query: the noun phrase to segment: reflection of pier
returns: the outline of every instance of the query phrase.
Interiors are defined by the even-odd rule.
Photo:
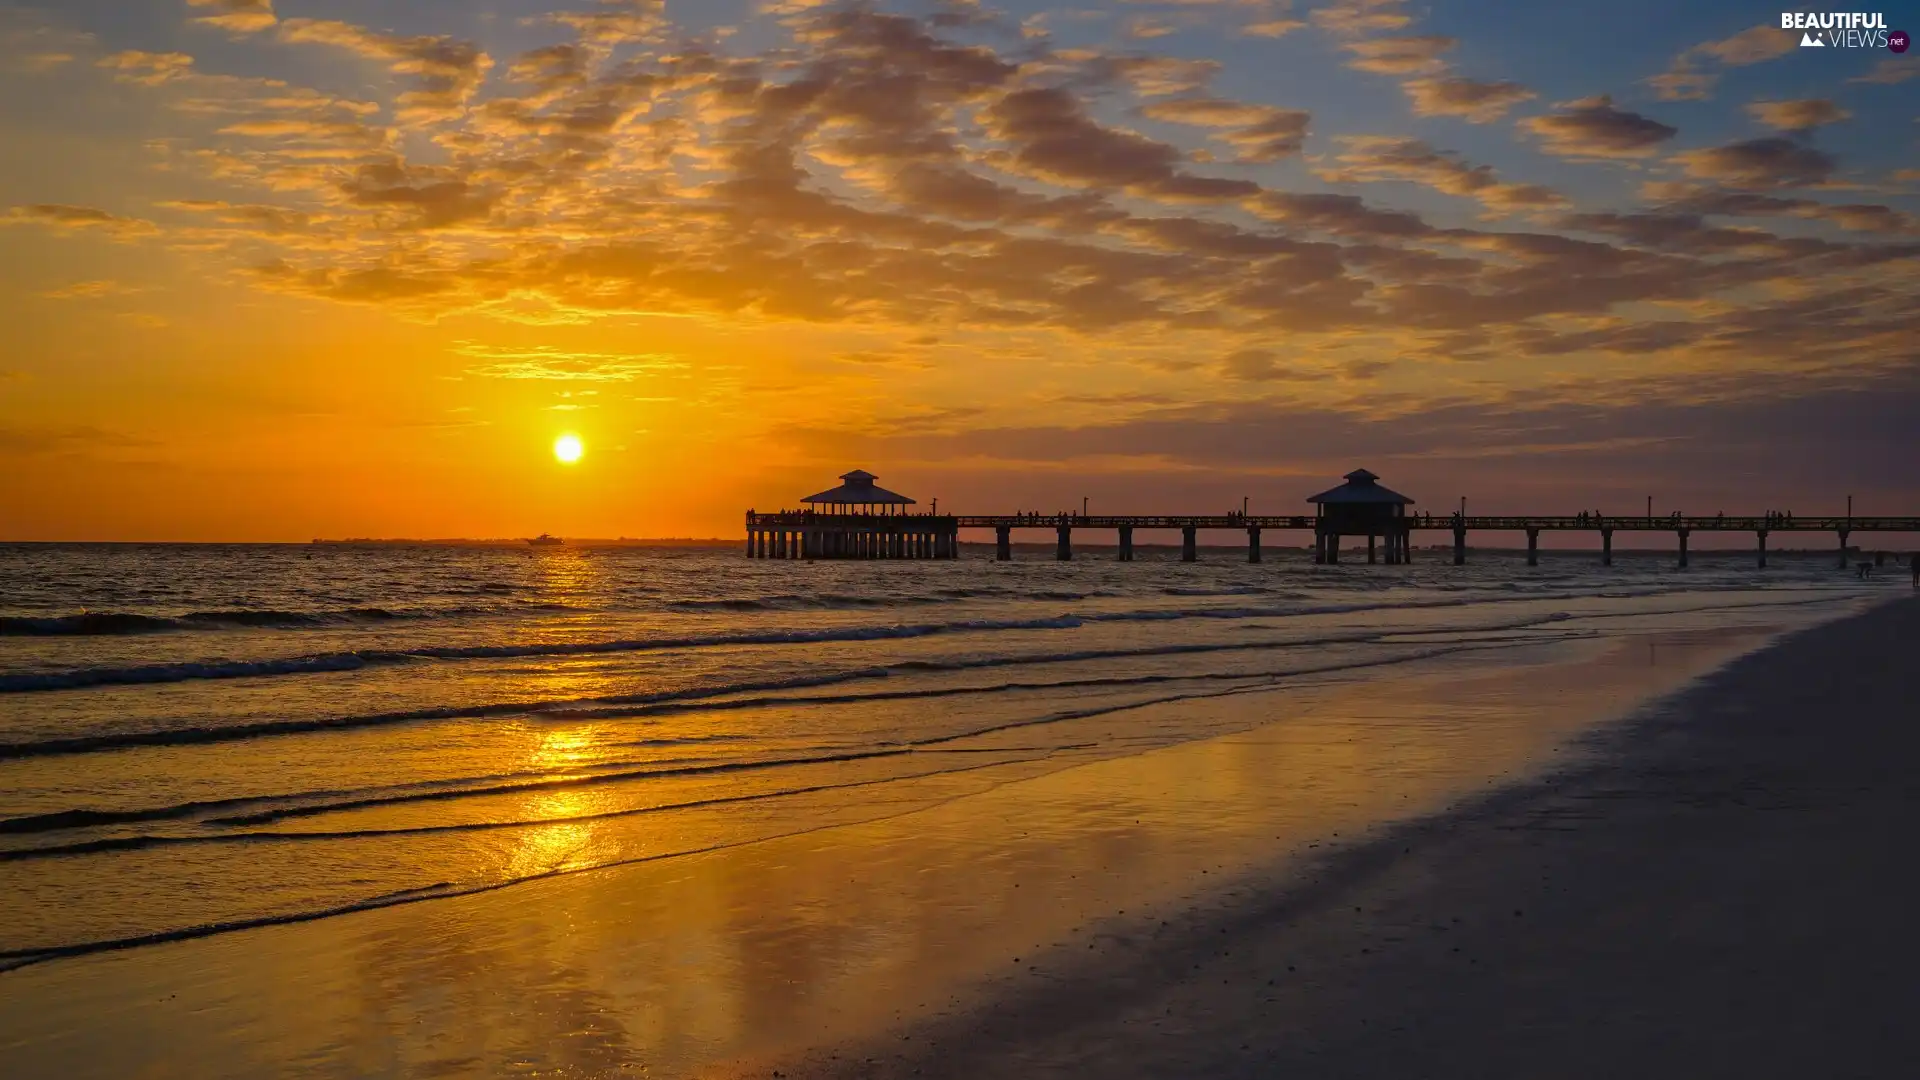
[[[1845,567],[1853,534],[1920,534],[1920,516],[1839,517],[1638,515],[1437,515],[1408,512],[1411,501],[1376,484],[1377,478],[1363,470],[1349,475],[1347,484],[1314,497],[1319,507],[1314,515],[1091,515],[1087,514],[931,515],[894,511],[913,500],[859,505],[834,504],[834,512],[748,513],[748,556],[760,558],[957,558],[959,528],[994,530],[998,560],[1011,559],[1014,530],[1052,531],[1058,560],[1072,559],[1074,530],[1112,530],[1118,535],[1118,560],[1133,561],[1136,530],[1180,531],[1182,561],[1197,561],[1200,530],[1244,533],[1248,562],[1259,562],[1266,532],[1312,533],[1316,563],[1339,563],[1342,537],[1367,537],[1366,562],[1410,562],[1414,532],[1452,532],[1454,565],[1465,564],[1468,534],[1490,532],[1525,533],[1529,565],[1538,565],[1539,539],[1544,532],[1578,532],[1598,535],[1602,564],[1612,565],[1615,532],[1673,534],[1680,567],[1688,566],[1690,537],[1696,532],[1752,534],[1758,566],[1766,567],[1771,534],[1826,534],[1836,537],[1839,562]]]

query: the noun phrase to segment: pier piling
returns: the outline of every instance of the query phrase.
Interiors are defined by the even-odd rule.
[[[1129,526],[1121,526],[1118,530],[1119,537],[1118,554],[1118,561],[1127,562],[1134,561],[1133,538],[1133,529]]]
[[[1247,531],[1248,537],[1248,563],[1257,564],[1262,561],[1261,546],[1261,529],[1257,527],[1249,527]]]
[[[1073,557],[1070,526],[1062,525],[1057,527],[1057,550],[1056,557],[1058,561],[1071,561]]]
[[[1767,566],[1767,542],[1768,534],[1766,530],[1757,530],[1757,567],[1764,570]]]
[[[1011,526],[997,526],[996,531],[996,557],[998,561],[1011,561]]]
[[[1539,540],[1540,530],[1532,528],[1526,530],[1528,548],[1527,549],[1527,565],[1531,567],[1538,567]]]
[[[1689,564],[1689,542],[1690,530],[1682,529],[1677,531],[1679,547],[1678,567],[1687,568]]]
[[[1182,528],[1182,561],[1191,563],[1197,561],[1197,528],[1192,526]]]

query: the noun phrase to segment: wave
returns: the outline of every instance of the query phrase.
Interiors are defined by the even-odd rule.
[[[596,654],[743,645],[769,645],[913,638],[952,632],[1073,628],[1083,621],[1074,615],[1047,618],[1008,620],[967,620],[944,623],[731,632],[690,636],[600,641],[432,647],[397,650],[363,650],[254,661],[204,662],[105,668],[81,668],[45,673],[15,673],[0,675],[0,694],[73,689],[104,685],[136,685],[352,670],[374,665],[433,660],[502,659]],[[7,756],[7,746],[0,743],[0,757]]]
[[[395,609],[373,606],[325,611],[246,609],[201,611],[171,616],[116,612],[83,612],[69,615],[0,617],[0,636],[119,636],[233,628],[297,629],[339,627],[404,620],[450,618],[504,614],[537,610],[577,610],[560,603],[521,603],[508,609],[488,607],[456,607]]]
[[[0,973],[60,959],[139,948],[152,945],[205,938],[244,930],[317,921],[336,916],[433,900],[488,893],[528,883],[618,867],[707,854],[778,840],[803,836],[838,827],[834,822],[808,825],[772,834],[712,844],[697,848],[660,852],[582,865],[557,867],[536,873],[500,880],[463,884],[439,882],[330,906],[205,923],[113,938],[97,939],[54,945],[0,950]],[[916,807],[880,814],[871,820],[887,820],[918,811]]]
[[[24,834],[109,825],[198,818],[205,824],[246,824],[360,807],[596,783],[651,776],[851,760],[874,755],[870,749],[829,755],[756,762],[708,762],[662,770],[663,761],[607,761],[574,775],[555,778],[550,771],[507,773],[358,790],[288,792],[124,810],[75,809],[0,820],[0,834]],[[1253,682],[1395,663],[1458,651],[1536,642],[1537,638],[1486,638],[1437,646],[1430,642],[1384,642],[1381,635],[1357,635],[1306,642],[1177,647],[1121,652],[1125,656],[1260,649],[1344,643],[1375,643],[1421,650],[1411,655],[1378,656],[1301,669],[1123,675],[827,695],[749,696],[720,701],[672,699],[743,692],[745,685],[630,697],[628,705],[607,707],[550,707],[532,711],[524,706],[489,706],[483,711],[530,711],[545,718],[565,720],[633,718],[693,710],[734,710],[791,705],[836,705],[1005,693],[1119,689],[1211,681]],[[637,740],[618,745],[646,748],[740,741],[743,735],[714,734]],[[884,668],[820,678],[759,685],[759,689],[805,687],[889,674]],[[966,733],[882,746],[907,748],[951,742]],[[1536,622],[1479,628],[1481,634],[1526,629]],[[1074,717],[1135,706],[1140,703],[1106,703]],[[219,817],[207,815],[249,808],[255,812]],[[358,720],[387,723],[401,713]],[[620,699],[591,699],[578,705],[606,703]]]
[[[79,668],[53,672],[0,674],[0,693],[51,691],[106,685],[136,685],[356,670],[367,666],[427,660],[496,659],[578,655],[740,645],[770,645],[911,638],[945,633],[1011,630],[1074,629],[1088,622],[1171,621],[1189,619],[1248,619],[1459,607],[1490,603],[1582,598],[1586,593],[1533,594],[1517,598],[1457,597],[1428,601],[1413,600],[1257,607],[1219,607],[1096,611],[1027,619],[982,619],[935,623],[725,632],[706,635],[601,641],[431,647],[392,650],[364,650],[252,661],[218,661],[120,667]],[[8,753],[0,743],[0,758]]]
[[[1070,602],[1119,595],[1099,590],[1074,591],[980,587],[936,590],[930,593],[898,595],[876,594],[781,594],[758,597],[731,597],[669,601],[663,605],[668,609],[693,612],[721,611],[732,612],[833,610],[856,610],[945,604],[974,599],[1003,599]]]
[[[1393,631],[1370,630],[1273,642],[1182,643],[1122,648],[1076,650],[935,660],[908,660],[886,665],[783,679],[746,681],[625,695],[605,695],[585,699],[502,702],[471,706],[446,706],[368,714],[118,732],[0,744],[0,759],[69,755],[131,748],[212,743],[429,721],[532,715],[561,719],[595,716],[638,715],[677,708],[739,708],[739,703],[715,701],[737,695],[822,687],[848,682],[890,677],[895,672],[948,672],[1016,666],[1366,643],[1396,635]],[[1429,632],[1495,632],[1528,628],[1568,618],[1565,613],[1551,613],[1529,619],[1484,626],[1439,628]]]
[[[902,757],[932,752],[952,752],[950,744],[1002,732],[1091,718],[1165,704],[1267,691],[1279,680],[1330,674],[1526,644],[1522,641],[1489,641],[1428,648],[1409,655],[1348,660],[1293,670],[1219,675],[1237,682],[1229,687],[1099,704],[913,740],[824,753],[752,761],[708,762],[472,787],[455,787],[460,781],[428,782],[419,789],[388,793],[354,792],[305,793],[351,797],[306,806],[285,806],[248,813],[200,819],[204,826],[257,826],[291,819],[399,804],[569,788],[673,776],[708,775]],[[1029,758],[1003,759],[981,765],[644,806],[547,819],[445,823],[380,829],[114,837],[0,852],[0,862],[6,862],[185,844],[331,840],[517,828],[770,799],[841,788],[885,784],[949,772],[987,768]],[[264,796],[122,813],[71,811],[66,815],[91,814],[90,824],[131,823],[192,816],[207,807],[270,803],[287,797]],[[1019,746],[987,748],[982,752],[1049,756],[1065,749],[1093,749],[1095,744],[1077,743],[1064,746]],[[0,960],[42,950],[21,950],[14,953],[0,952]],[[7,828],[0,822],[0,832],[43,831],[35,828]],[[43,815],[35,819],[11,819],[22,823],[60,816]]]
[[[580,702],[547,700],[492,703],[474,706],[446,706],[368,714],[109,733],[13,743],[0,743],[0,759],[67,755],[140,747],[200,744],[438,720],[475,719],[536,713]],[[587,700],[592,702],[638,704],[827,685],[850,680],[886,676],[886,668],[841,671],[824,675],[696,687],[642,694],[606,696]]]

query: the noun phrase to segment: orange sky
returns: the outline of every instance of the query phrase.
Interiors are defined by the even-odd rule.
[[[1149,3],[1082,12],[1047,4],[514,0],[486,10],[432,0],[396,12],[356,0],[162,0],[141,11],[93,0],[0,10],[0,315],[0,539],[300,540],[315,536],[737,536],[743,509],[784,506],[857,465],[912,496],[975,512],[1077,506],[1084,495],[1110,511],[1285,511],[1359,464],[1437,509],[1468,493],[1485,510],[1674,509],[1831,511],[1851,491],[1865,513],[1920,511],[1912,454],[1920,417],[1914,128],[1900,57],[1824,57],[1818,70],[1736,9],[1689,13],[1698,44],[1646,43],[1561,66],[1504,44],[1505,24],[1374,0]],[[550,453],[560,433],[577,433],[588,452],[570,467]]]

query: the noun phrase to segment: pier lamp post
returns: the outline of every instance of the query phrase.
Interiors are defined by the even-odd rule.
[[[1243,518],[1247,517],[1250,503],[1250,496],[1243,496],[1243,507],[1242,516]]]
[[[938,506],[938,498],[934,497],[931,502],[931,508],[933,516],[937,516]]]
[[[1853,495],[1847,495],[1847,512],[1846,516],[1850,524],[1850,521],[1852,516],[1853,502]]]
[[[1088,512],[1089,498],[1084,496],[1083,497],[1083,508],[1082,517],[1084,518],[1088,516]]]

